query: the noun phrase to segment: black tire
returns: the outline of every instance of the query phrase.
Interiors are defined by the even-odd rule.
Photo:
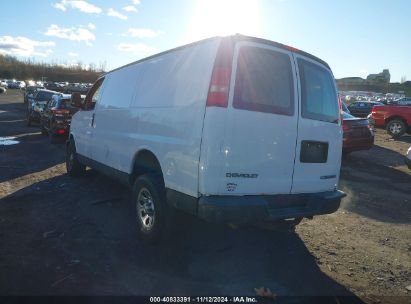
[[[297,225],[301,222],[303,218],[296,218],[292,220],[280,220],[275,222],[261,223],[257,225],[258,227],[269,230],[279,232],[294,232]]]
[[[136,211],[136,219],[139,232],[139,235],[144,242],[151,243],[157,242],[167,237],[170,230],[173,216],[172,207],[168,206],[166,202],[166,196],[164,183],[161,176],[157,174],[145,174],[138,177],[134,183],[132,191],[132,203]]]
[[[27,126],[31,127],[29,126],[33,125],[30,123],[32,123],[30,114],[28,114],[27,117]]]
[[[387,125],[386,126],[386,132],[394,138],[396,138],[401,136],[406,132],[407,128],[407,127],[403,121],[398,119],[394,119],[390,121],[389,121]]]
[[[67,146],[66,151],[66,170],[68,175],[73,176],[78,176],[82,175],[85,171],[86,170],[86,166],[78,161],[75,145],[73,141],[70,141]]]
[[[48,133],[46,129],[45,130],[44,125],[42,122],[41,127],[41,131],[42,135],[47,135]]]
[[[289,231],[295,231],[295,228],[300,224],[303,219],[304,218],[295,218],[294,220],[290,221],[285,221],[285,227],[286,227],[285,229]]]
[[[58,140],[57,139],[56,135],[53,134],[53,132],[49,132],[49,140],[51,144],[53,144],[57,143]]]
[[[51,144],[54,144],[58,142],[58,139],[56,135],[50,130],[48,133],[49,135],[49,140]]]

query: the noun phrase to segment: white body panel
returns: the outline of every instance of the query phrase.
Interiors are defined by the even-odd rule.
[[[76,140],[77,152],[114,169],[131,174],[134,158],[138,152],[145,149],[151,151],[160,162],[166,187],[196,197],[198,196],[198,168],[203,121],[210,78],[220,38],[203,43],[175,50],[142,62],[130,65],[107,74],[103,83],[101,98],[93,111],[81,111],[74,115],[71,130]],[[93,112],[95,115],[92,135],[85,139],[86,122]],[[92,152],[87,152],[85,146],[91,147]]]
[[[70,127],[70,133],[74,136],[76,145],[76,152],[86,157],[91,158],[91,152],[92,148],[91,141],[92,143],[93,128],[91,127],[93,111],[79,111],[73,115]]]

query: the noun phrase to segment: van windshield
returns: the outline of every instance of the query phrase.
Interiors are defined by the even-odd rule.
[[[302,103],[301,103],[302,117],[310,119],[323,121],[333,123],[338,123],[339,113],[338,101],[333,80],[330,73],[326,69],[305,60],[298,59],[298,65],[300,74]]]

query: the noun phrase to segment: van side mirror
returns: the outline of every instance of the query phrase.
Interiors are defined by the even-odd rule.
[[[73,92],[71,96],[71,104],[73,107],[82,108],[83,104],[83,100],[80,93],[78,92]]]

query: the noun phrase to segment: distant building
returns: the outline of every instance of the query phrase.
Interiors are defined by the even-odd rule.
[[[363,84],[365,83],[365,79],[358,77],[345,77],[347,78],[342,78],[337,80],[337,83],[341,85],[348,85]]]
[[[381,73],[377,74],[371,74],[367,76],[367,81],[372,82],[385,83],[389,83],[390,81],[390,74],[388,69],[384,69]]]

